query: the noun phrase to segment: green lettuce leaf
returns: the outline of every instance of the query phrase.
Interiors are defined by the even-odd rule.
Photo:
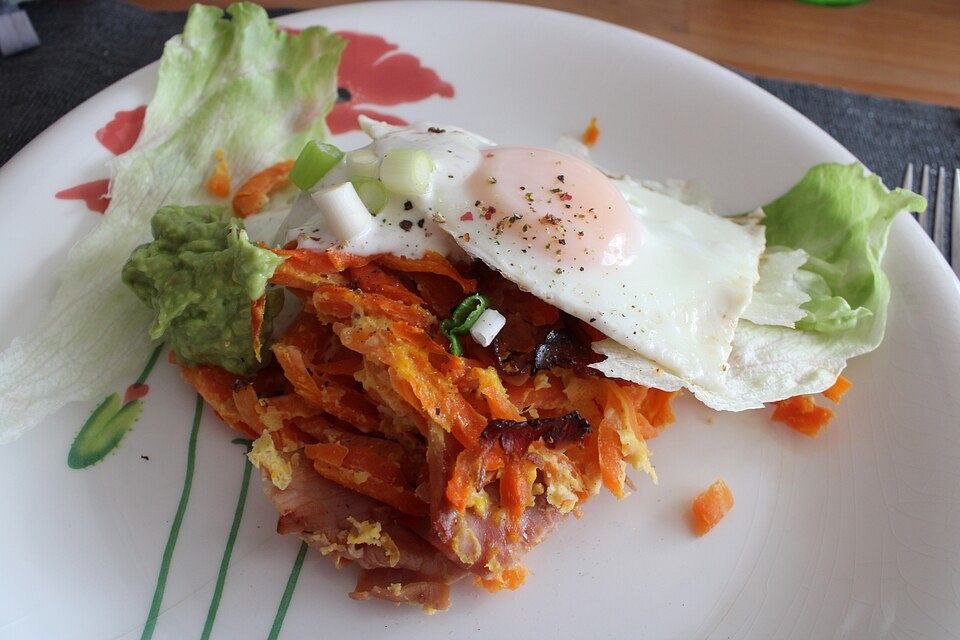
[[[0,443],[12,440],[67,403],[98,399],[131,381],[151,352],[151,314],[121,282],[120,270],[134,248],[150,239],[150,216],[164,204],[211,204],[216,200],[202,188],[218,148],[224,151],[235,185],[274,162],[294,157],[308,138],[323,139],[328,133],[324,120],[336,97],[335,75],[345,41],[324,29],[314,26],[297,35],[278,31],[261,7],[246,3],[230,6],[225,17],[219,8],[197,5],[191,9],[183,34],[168,41],[161,61],[157,91],[147,110],[143,130],[134,148],[114,160],[110,206],[98,227],[71,249],[63,264],[62,281],[47,315],[30,334],[18,337],[0,356]]]
[[[876,175],[868,174],[859,162],[848,165],[828,163],[815,166],[787,193],[764,207],[767,242],[769,246],[778,246],[804,250],[808,255],[808,261],[798,273],[798,282],[811,299],[801,306],[807,313],[796,325],[798,329],[831,333],[851,331],[876,314],[884,314],[889,297],[889,285],[879,263],[884,250],[890,223],[900,210],[919,211],[926,205],[922,197],[900,188],[890,192]]]

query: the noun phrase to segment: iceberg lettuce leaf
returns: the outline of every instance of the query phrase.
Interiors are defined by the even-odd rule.
[[[881,334],[889,295],[889,285],[880,265],[890,224],[899,211],[920,211],[925,205],[923,198],[903,189],[887,190],[878,176],[867,173],[860,163],[846,165],[828,163],[814,166],[790,191],[764,207],[768,246],[782,246],[805,251],[809,257],[800,274],[801,285],[811,299],[802,306],[807,315],[796,324],[799,329],[831,333],[851,331],[878,314]]]
[[[261,7],[243,2],[225,10],[196,4],[191,10],[183,33],[165,44],[156,92],[147,109],[144,127],[134,148],[114,160],[110,207],[98,227],[71,249],[63,264],[61,282],[48,313],[30,334],[18,337],[0,355],[0,443],[12,440],[69,402],[95,400],[130,381],[153,348],[148,333],[152,315],[121,282],[120,270],[134,248],[150,239],[150,218],[163,204],[205,204],[217,201],[202,188],[217,149],[223,150],[236,185],[274,162],[294,157],[308,138],[325,138],[328,133],[324,119],[336,99],[336,71],[345,41],[321,27],[312,27],[297,35],[279,31]]]

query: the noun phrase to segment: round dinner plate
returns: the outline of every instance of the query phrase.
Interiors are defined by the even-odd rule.
[[[636,476],[637,492],[622,501],[601,494],[526,557],[532,574],[520,590],[490,594],[463,581],[454,587],[451,609],[429,617],[412,608],[348,600],[355,576],[314,553],[307,554],[297,579],[299,540],[275,534],[276,512],[261,493],[256,473],[247,483],[243,448],[231,442],[235,435],[207,410],[191,443],[195,395],[162,357],[149,380],[144,413],[116,452],[88,470],[69,469],[66,456],[75,435],[97,403],[69,406],[11,445],[0,446],[0,638],[266,638],[281,624],[280,638],[762,638],[960,638],[960,289],[941,257],[910,217],[902,213],[893,226],[884,265],[893,289],[886,340],[876,352],[852,361],[846,373],[855,385],[821,436],[808,439],[771,420],[769,410],[719,415],[684,397],[675,423],[651,444],[661,484]],[[336,7],[287,16],[277,21],[292,28],[320,24],[348,33],[353,47],[381,47],[383,57],[348,78],[352,101],[337,108],[464,126],[499,142],[547,146],[597,116],[603,133],[594,153],[600,164],[642,177],[698,179],[723,211],[745,211],[782,193],[814,163],[854,160],[845,149],[795,111],[747,81],[693,54],[630,30],[564,13],[493,3],[384,2]],[[111,151],[94,135],[119,113],[148,103],[157,78],[153,64],[101,92],[52,126],[0,170],[0,347],[30,328],[46,312],[64,253],[98,218],[68,188],[106,178]],[[737,504],[720,525],[703,539],[692,536],[687,518],[691,499],[719,476],[732,488]],[[409,79],[402,96],[377,89],[375,67],[391,56],[403,56]],[[361,141],[356,131],[333,138],[342,147]],[[145,628],[151,609],[160,615]]]

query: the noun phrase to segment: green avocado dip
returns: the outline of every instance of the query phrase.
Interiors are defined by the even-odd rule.
[[[284,259],[250,242],[240,220],[233,217],[226,206],[164,206],[155,213],[151,221],[153,240],[136,248],[122,269],[122,280],[157,315],[150,329],[150,336],[157,340],[166,333],[179,363],[189,366],[212,364],[238,375],[251,375],[261,366],[254,355],[251,322],[251,304],[266,292],[267,281]],[[265,345],[272,329],[272,321],[282,307],[284,293],[279,289],[271,289],[267,294],[261,340]]]

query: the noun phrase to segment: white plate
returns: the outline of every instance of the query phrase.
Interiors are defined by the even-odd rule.
[[[768,420],[768,412],[716,415],[688,401],[681,402],[677,424],[652,443],[661,486],[639,479],[639,491],[621,503],[602,495],[527,557],[533,574],[519,591],[489,595],[466,584],[456,586],[452,610],[429,618],[412,609],[347,600],[354,574],[308,555],[280,637],[377,638],[647,637],[652,638],[960,638],[960,298],[957,283],[916,225],[904,215],[894,225],[885,265],[894,289],[887,339],[877,353],[855,360],[847,372],[855,384],[831,426],[817,439],[806,438]],[[780,194],[817,161],[852,159],[849,153],[799,114],[748,82],[692,54],[629,30],[566,14],[500,4],[391,2],[338,7],[288,16],[281,23],[300,27],[314,24],[384,36],[454,86],[456,96],[371,108],[405,118],[455,122],[502,142],[550,145],[560,133],[577,131],[595,114],[604,132],[595,154],[603,164],[650,178],[699,178],[725,210],[743,210]],[[65,463],[71,441],[94,404],[64,410],[16,443],[0,448],[0,477],[4,488],[0,521],[0,638],[137,638],[143,631],[184,479],[195,396],[162,360],[152,375],[145,413],[116,453],[90,469],[74,472]],[[0,171],[0,346],[40,318],[55,286],[55,268],[72,242],[97,222],[80,202],[53,199],[59,189],[104,176],[109,153],[93,136],[117,112],[148,102],[156,76],[153,65],[108,88],[51,127]],[[245,469],[234,435],[207,412],[200,427],[192,486],[153,638],[201,637]],[[297,540],[276,536],[274,510],[252,482],[211,638],[267,638],[299,547]],[[690,536],[686,519],[690,499],[719,475],[727,479],[738,503],[722,524],[702,540]]]

